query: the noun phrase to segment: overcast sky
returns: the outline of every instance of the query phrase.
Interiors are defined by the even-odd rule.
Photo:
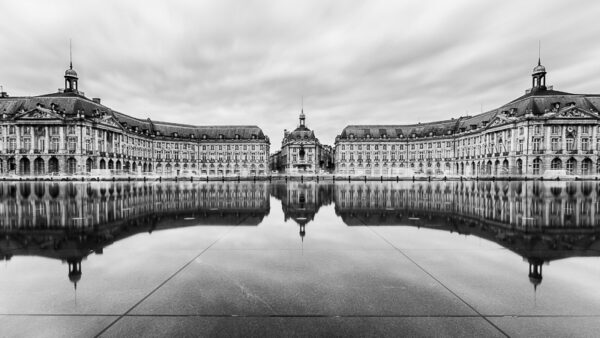
[[[134,117],[202,125],[257,124],[272,140],[271,152],[280,147],[283,130],[297,127],[302,95],[308,125],[324,143],[332,144],[336,135],[348,124],[398,124],[451,118],[495,108],[521,95],[531,84],[530,74],[538,59],[538,41],[542,40],[542,62],[548,70],[547,83],[559,90],[578,93],[600,93],[600,1],[334,1],[161,1],[0,1],[0,83],[11,96],[38,95],[53,92],[64,86],[63,74],[69,63],[69,38],[73,41],[73,64],[80,77],[80,89],[89,97],[100,97],[105,105]]]

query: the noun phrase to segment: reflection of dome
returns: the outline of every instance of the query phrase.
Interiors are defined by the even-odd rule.
[[[65,71],[65,77],[72,77],[77,78],[78,76],[77,72],[74,70],[70,68]]]
[[[75,284],[80,281],[82,274],[80,271],[74,271],[76,272],[69,273],[69,280]]]
[[[529,272],[528,276],[530,281],[534,287],[534,290],[536,290],[538,285],[542,282],[542,267],[543,261],[539,259],[529,259]]]

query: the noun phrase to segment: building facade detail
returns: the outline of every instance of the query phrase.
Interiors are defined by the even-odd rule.
[[[352,125],[345,127],[335,140],[335,165],[337,174],[354,175],[394,176],[409,172],[444,175],[450,174],[472,176],[542,175],[547,169],[564,170],[572,174],[583,175],[600,174],[598,155],[600,149],[600,95],[572,94],[558,91],[546,86],[546,70],[539,60],[532,74],[532,87],[522,96],[496,109],[477,115],[441,121],[408,125]]]
[[[332,169],[332,147],[321,144],[314,132],[306,126],[306,117],[302,109],[299,118],[299,124],[297,128],[291,132],[285,130],[281,148],[282,149],[270,156],[270,162],[271,170],[283,173],[292,174],[314,174]]]
[[[65,88],[57,93],[30,97],[10,97],[4,92],[0,99],[0,173],[22,175],[110,173],[174,175],[265,175],[268,171],[270,141],[258,126],[198,126],[155,121],[148,119],[139,119],[115,111],[101,104],[100,98],[88,99],[78,88],[78,73],[71,66],[65,72]]]

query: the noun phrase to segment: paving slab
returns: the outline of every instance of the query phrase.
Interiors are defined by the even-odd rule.
[[[116,319],[118,317],[106,316],[2,316],[0,319],[0,337],[24,338],[45,337],[51,338],[60,337],[92,337]]]
[[[213,318],[191,317],[128,317],[123,318],[103,334],[103,337],[123,337],[127,336],[160,337],[170,336],[175,337],[211,337],[215,336],[228,337],[400,337],[505,337],[500,332],[482,318],[473,317],[459,318],[425,318],[421,317],[405,318],[366,318],[362,317],[346,318],[251,318],[227,317]]]
[[[469,307],[406,258],[396,252],[367,250],[363,251],[312,251],[266,250],[209,250],[133,310],[133,314],[181,315],[186,314],[219,315],[428,315],[475,315]]]

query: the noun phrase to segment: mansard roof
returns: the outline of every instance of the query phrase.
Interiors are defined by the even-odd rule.
[[[393,138],[410,137],[414,135],[419,137],[424,136],[438,136],[445,135],[455,130],[458,120],[453,119],[443,121],[426,123],[422,123],[406,125],[350,125],[343,129],[341,136],[343,138],[350,138],[351,135],[356,138]]]
[[[472,116],[464,116],[457,119],[405,125],[350,125],[343,129],[339,137],[345,139],[350,138],[351,133],[357,139],[370,137],[374,139],[383,138],[383,134],[388,138],[409,137],[413,136],[422,137],[448,135],[476,128],[487,127],[498,116],[508,117],[513,120],[530,115],[539,117],[550,116],[559,109],[569,106],[574,106],[595,114],[600,113],[600,95],[574,94],[558,91],[552,89],[546,90],[542,89],[530,92],[498,108]]]
[[[92,100],[78,93],[70,92],[58,93],[29,97],[12,97],[0,98],[0,114],[6,114],[8,118],[14,118],[19,112],[33,110],[40,107],[52,110],[59,114],[65,114],[65,117],[75,117],[78,113],[90,118],[106,115],[113,116],[122,127],[130,129],[137,129],[141,132],[147,131],[152,134],[160,133],[160,135],[170,137],[177,133],[177,137],[189,137],[193,134],[195,138],[202,138],[205,134],[207,139],[215,139],[219,138],[232,139],[239,137],[239,139],[268,139],[258,126],[233,125],[229,126],[202,126],[156,121],[148,119],[140,119],[121,113]]]

